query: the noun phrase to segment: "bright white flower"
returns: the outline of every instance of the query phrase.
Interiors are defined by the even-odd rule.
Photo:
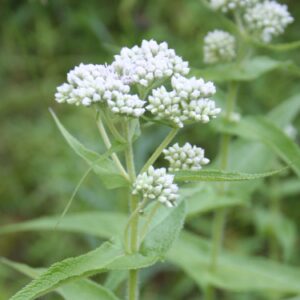
[[[236,56],[236,42],[235,37],[227,32],[220,30],[215,30],[210,32],[205,36],[204,41],[204,47],[203,51],[204,55],[204,63],[211,64],[220,62],[224,62],[233,60]]]
[[[121,95],[117,92],[113,92],[112,95],[111,99],[107,100],[108,105],[110,109],[113,113],[120,114],[124,114],[129,116],[140,117],[146,111],[143,107],[145,103],[145,101],[140,100],[137,95],[128,95],[130,94]]]
[[[115,55],[115,59],[112,65],[118,74],[119,74],[129,82],[132,83],[138,83],[141,85],[146,87],[151,85],[156,80],[162,79],[177,74],[186,74],[189,72],[188,63],[184,61],[180,56],[177,56],[174,50],[168,48],[168,44],[165,42],[159,44],[153,40],[147,41],[143,40],[140,47],[136,46],[129,48],[126,47],[122,48],[119,55]]]
[[[274,1],[267,1],[269,0],[259,3],[252,7],[247,9],[244,18],[248,28],[252,33],[257,34],[260,40],[268,44],[272,39],[274,37],[282,34],[287,26],[294,21],[293,17],[289,13],[287,5],[282,5]]]
[[[178,186],[173,183],[174,179],[174,175],[168,174],[165,168],[155,169],[151,166],[147,171],[139,175],[136,180],[133,187],[133,194],[141,194],[144,200],[156,200],[162,203],[168,207],[173,207],[176,205],[176,201],[178,197]]]
[[[171,80],[172,91],[168,92],[164,86],[153,90],[151,95],[148,98],[149,105],[146,108],[159,119],[172,121],[177,127],[183,127],[185,122],[198,122],[207,123],[211,118],[215,118],[220,112],[220,108],[216,108],[214,100],[209,99],[216,91],[214,84],[211,82],[206,82],[202,79],[197,79],[194,77],[190,78],[186,78],[182,76],[173,76]]]
[[[258,0],[210,0],[210,4],[212,8],[216,10],[220,10],[225,13],[229,11],[230,11],[246,7],[248,7],[258,2]]]
[[[196,171],[201,169],[203,165],[209,164],[209,159],[205,158],[203,149],[199,147],[193,146],[189,143],[186,143],[182,148],[177,143],[167,149],[163,150],[164,156],[165,154],[165,159],[169,161],[170,165],[169,170],[171,172],[182,170],[189,170]]]
[[[130,88],[114,70],[111,66],[103,65],[97,65],[89,64],[87,65],[81,64],[77,66],[67,74],[67,82],[58,87],[55,96],[56,101],[60,103],[67,102],[65,103],[88,106],[98,102],[106,103],[112,112],[137,117],[141,116],[145,110],[142,105],[146,104],[135,95],[129,95]]]

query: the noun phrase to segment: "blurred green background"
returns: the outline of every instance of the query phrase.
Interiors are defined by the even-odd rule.
[[[64,81],[67,71],[80,63],[109,63],[122,46],[130,46],[140,43],[142,39],[154,39],[167,42],[194,67],[202,68],[202,40],[207,31],[224,27],[224,22],[204,6],[200,0],[109,0],[70,1],[64,0],[3,0],[0,4],[0,120],[0,225],[18,222],[50,214],[60,214],[87,166],[69,148],[56,128],[47,108],[52,107],[69,130],[90,148],[100,151],[103,147],[94,125],[94,113],[88,109],[55,104],[54,99],[55,88]],[[0,255],[35,266],[46,266],[60,259],[81,253],[100,244],[96,239],[68,234],[62,234],[54,232],[14,234],[0,237]],[[240,111],[244,114],[263,114],[282,101],[300,91],[294,75],[275,70],[250,84],[243,84],[240,91]],[[127,206],[122,197],[104,189],[99,184],[97,177],[90,175],[81,188],[70,211],[111,210],[126,210]],[[156,271],[156,279],[146,289],[147,299],[165,299],[160,281],[165,283],[165,289],[170,289],[170,299],[193,299],[196,288],[191,282],[181,282],[182,290],[170,288],[180,274],[171,269],[174,274],[169,281],[165,272]],[[193,127],[187,127],[179,138],[197,143],[206,149],[207,156],[213,159],[216,155],[219,136],[208,127],[205,132]],[[24,277],[0,265],[0,300],[5,300],[29,280]],[[146,131],[146,138],[136,146],[139,166],[165,133],[164,128]],[[285,1],[296,20],[278,42],[288,42],[300,39],[300,4],[296,0]],[[292,206],[284,208],[299,229],[300,211],[299,195],[293,195],[287,202]],[[300,64],[299,50],[283,54],[271,54],[279,59],[291,59]],[[53,294],[40,299],[61,299]],[[251,235],[253,228],[240,228]],[[300,258],[294,257],[294,263],[300,264]],[[299,130],[300,124],[299,119],[295,126]],[[260,299],[250,295],[249,299]],[[236,233],[232,231],[233,240]]]

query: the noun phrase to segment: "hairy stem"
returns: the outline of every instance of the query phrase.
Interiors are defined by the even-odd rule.
[[[131,226],[130,244],[128,248],[130,248],[130,252],[138,252],[138,234],[139,212],[139,200],[136,195],[132,195],[131,190],[129,196],[130,198],[130,209],[132,214],[132,218],[130,222]],[[136,178],[133,149],[132,144],[132,140],[130,134],[129,125],[129,121],[127,120],[124,125],[124,129],[125,135],[127,142],[127,147],[125,153],[125,157],[127,169],[130,179],[131,183],[133,184]],[[128,300],[138,300],[139,296],[138,285],[138,270],[129,270],[128,287]]]
[[[169,145],[176,135],[178,133],[179,129],[177,128],[173,128],[169,133],[158,147],[151,156],[141,170],[140,173],[142,173],[146,172],[149,167],[155,162],[165,148]]]
[[[104,126],[104,125],[101,119],[98,114],[96,123],[104,143],[107,149],[110,149],[112,145],[109,138]],[[120,161],[116,153],[112,153],[111,156],[115,164],[119,170],[123,177],[125,177],[128,181],[129,179],[129,177],[123,166]]]
[[[136,208],[131,214],[128,220],[124,231],[125,239],[124,238],[126,250],[127,253],[131,253],[132,252],[131,245],[129,242],[129,230],[131,229],[132,223],[135,219],[136,215],[138,215],[140,212],[145,206],[147,202],[147,199],[144,199]],[[132,197],[134,197],[133,195]]]

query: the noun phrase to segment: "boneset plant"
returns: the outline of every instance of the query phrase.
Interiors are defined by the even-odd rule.
[[[143,41],[140,46],[124,47],[110,65],[80,64],[68,73],[66,81],[58,87],[55,96],[56,103],[78,105],[78,116],[80,120],[80,110],[88,109],[94,111],[97,128],[107,151],[101,154],[87,148],[68,132],[53,111],[51,112],[57,126],[73,150],[90,165],[80,182],[93,170],[107,189],[121,189],[125,191],[128,204],[128,212],[94,212],[71,215],[66,214],[67,208],[61,217],[51,217],[9,226],[1,230],[6,233],[18,230],[38,230],[45,229],[68,230],[92,235],[109,240],[90,252],[58,262],[46,270],[36,269],[6,260],[2,262],[35,279],[11,298],[15,300],[34,299],[54,290],[68,300],[90,299],[140,299],[139,272],[165,259],[182,270],[195,281],[207,299],[213,299],[215,287],[236,291],[278,290],[282,293],[300,293],[298,273],[292,268],[273,263],[268,260],[240,257],[220,251],[225,223],[226,207],[241,205],[240,197],[245,197],[244,190],[237,188],[238,192],[226,182],[256,180],[273,175],[279,171],[265,172],[269,169],[274,169],[274,165],[264,162],[267,170],[247,173],[229,171],[229,148],[233,134],[266,142],[299,176],[300,166],[297,160],[300,156],[299,148],[279,129],[264,119],[246,119],[235,112],[239,81],[250,81],[280,64],[251,55],[244,43],[255,45],[266,42],[283,31],[285,27],[291,20],[285,7],[271,1],[218,1],[210,2],[212,8],[226,13],[235,23],[237,30],[231,33],[218,29],[208,34],[204,41],[204,62],[211,67],[198,71],[193,69],[164,42]],[[183,144],[173,141],[182,128],[189,126],[204,129],[210,125],[222,134],[219,157],[211,163],[218,166],[217,170],[211,168],[204,149],[187,141]],[[169,132],[145,162],[141,169],[136,169],[136,151],[134,143],[143,137],[144,129],[155,125],[169,128]],[[207,211],[214,211],[213,233],[211,242],[183,228],[186,215],[191,218]],[[221,109],[214,100],[217,90],[214,81],[220,81],[228,90],[225,104],[220,102]],[[250,144],[246,157],[234,161],[249,160],[247,167],[251,170],[252,164],[260,159]],[[254,11],[259,5],[272,7],[265,19]],[[87,277],[108,272],[105,282],[101,284]],[[282,107],[279,112],[272,112],[270,118],[281,121]],[[162,156],[166,167],[160,167],[157,161]],[[125,282],[122,291],[116,292],[116,287]],[[252,193],[252,186],[247,187],[245,193]],[[212,77],[213,81],[202,79],[206,77]],[[264,66],[255,69],[259,62]],[[258,154],[265,155],[264,149]],[[267,156],[272,157],[268,149]],[[213,185],[209,182],[220,182]]]

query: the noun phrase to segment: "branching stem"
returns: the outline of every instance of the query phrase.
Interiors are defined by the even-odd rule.
[[[176,135],[178,133],[179,129],[177,128],[173,128],[169,133],[158,147],[151,156],[145,164],[141,170],[140,173],[142,173],[146,172],[151,165],[155,162],[165,148],[169,145]]]
[[[104,143],[107,149],[110,149],[112,145],[109,138],[103,123],[99,115],[97,117],[96,123]],[[119,170],[123,177],[129,180],[129,177],[123,166],[120,161],[116,153],[112,153],[111,156],[115,164]]]

